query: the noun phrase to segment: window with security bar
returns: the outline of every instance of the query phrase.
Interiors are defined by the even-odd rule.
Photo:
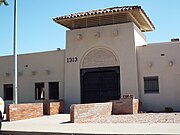
[[[159,77],[157,76],[150,76],[148,77],[144,77],[144,94],[158,94],[159,92]]]

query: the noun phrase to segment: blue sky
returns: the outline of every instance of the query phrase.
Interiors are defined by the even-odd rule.
[[[65,35],[67,29],[53,22],[51,18],[55,17],[69,14],[83,11],[87,11],[95,9],[99,9],[118,6],[129,6],[138,5],[142,7],[150,18],[155,26],[156,30],[152,32],[144,33],[147,37],[148,43],[161,42],[168,42],[172,38],[176,37],[180,37],[180,0],[155,0],[157,1],[151,0],[17,0],[18,2],[18,54],[37,52],[45,51],[56,50],[56,48],[65,48]],[[0,56],[8,55],[12,55],[13,51],[13,15],[13,0],[6,0],[9,2],[9,6],[1,6],[0,9]]]

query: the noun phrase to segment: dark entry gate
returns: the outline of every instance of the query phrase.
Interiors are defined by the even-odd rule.
[[[112,100],[116,100],[120,98],[120,68],[118,67],[104,67],[102,68],[95,68],[85,69],[81,69],[81,103],[91,103],[100,102],[104,102]]]

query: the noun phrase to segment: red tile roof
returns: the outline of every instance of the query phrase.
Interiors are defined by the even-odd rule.
[[[141,7],[142,6],[125,6],[121,7],[116,7],[101,9],[84,12],[81,12],[68,15],[61,16],[59,17],[53,18],[54,21],[58,23],[59,21],[63,21],[71,19],[79,19],[77,18],[81,19],[83,17],[87,17],[87,18],[94,15],[102,15],[102,14],[106,15],[110,13],[117,13],[126,12],[126,11],[128,12],[137,10],[141,10],[143,14],[147,20],[150,24],[153,29],[155,29],[154,25],[153,24],[147,15]],[[61,25],[63,25],[62,23]]]
[[[141,6],[125,6],[121,7],[115,7],[103,9],[94,10],[85,12],[81,12],[68,15],[66,15],[54,18],[54,20],[58,20],[67,19],[80,17],[85,16],[89,16],[97,14],[103,14],[115,12],[127,11],[137,9],[141,9]]]

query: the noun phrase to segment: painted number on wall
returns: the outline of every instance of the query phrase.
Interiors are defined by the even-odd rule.
[[[77,62],[78,60],[78,58],[76,57],[68,57],[67,59],[67,63]]]

